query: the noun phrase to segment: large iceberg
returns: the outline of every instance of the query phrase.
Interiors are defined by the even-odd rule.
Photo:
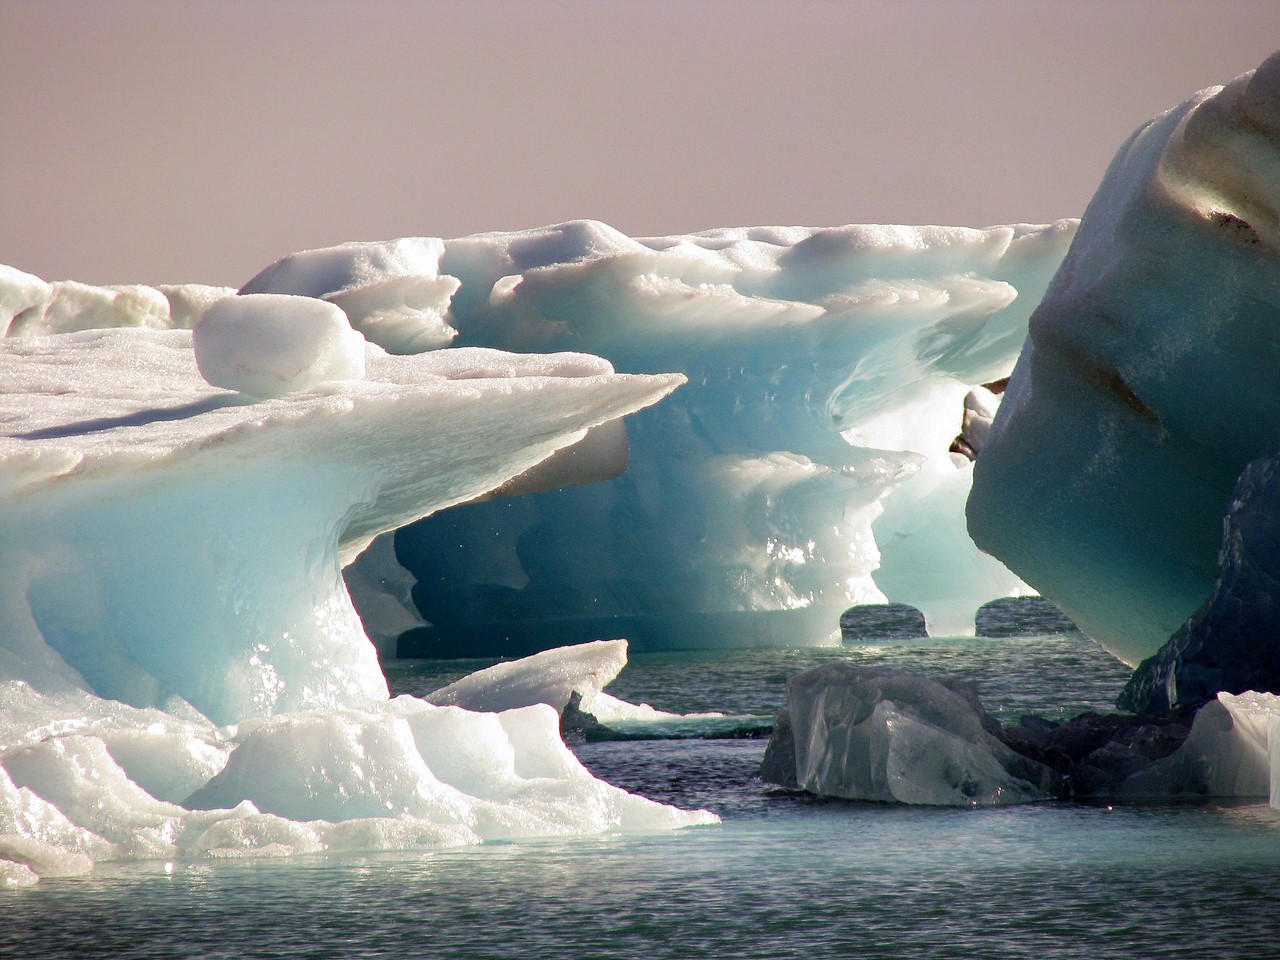
[[[1083,218],[1078,235],[1031,323],[1028,341],[979,459],[968,507],[969,529],[977,545],[999,557],[1114,654],[1132,665],[1154,654],[1214,590],[1223,514],[1245,464],[1276,452],[1280,429],[1276,324],[1280,311],[1280,228],[1275,207],[1280,160],[1280,53],[1226,86],[1205,90],[1139,129],[1120,150]]]
[[[437,509],[477,497],[580,441],[590,429],[655,402],[680,383],[679,375],[616,375],[604,360],[577,354],[521,356],[474,348],[395,357],[337,325],[328,304],[290,297],[237,298],[232,312],[259,311],[264,322],[228,337],[209,329],[197,349],[188,330],[110,329],[0,340],[0,585],[0,884],[86,871],[96,860],[273,854],[325,849],[380,849],[475,842],[488,838],[672,827],[714,819],[652,803],[592,778],[563,745],[556,708],[540,703],[488,715],[390,695],[343,582],[340,568],[375,536]],[[199,370],[250,371],[229,390],[212,386]],[[597,461],[589,459],[558,468],[578,481],[592,479]]]
[[[284,256],[240,288],[241,296],[302,296],[342,309],[356,330],[394,354],[409,354],[451,344],[540,352],[571,350],[603,355],[624,373],[683,372],[690,382],[659,409],[591,432],[575,449],[481,502],[437,515],[373,546],[345,575],[368,632],[387,656],[404,636],[406,653],[524,653],[577,640],[626,636],[639,648],[816,643],[836,637],[839,614],[858,603],[904,602],[922,609],[934,634],[972,634],[974,610],[989,599],[1031,591],[1002,565],[974,548],[962,523],[974,455],[997,399],[982,387],[1009,374],[1025,334],[1026,322],[1076,229],[1074,220],[1052,224],[967,228],[881,226],[732,228],[685,236],[632,239],[597,221],[579,221],[515,233],[351,243]],[[12,337],[104,326],[186,327],[227,290],[193,285],[105,288],[43,280],[6,267],[0,274],[0,324]],[[592,476],[620,475],[608,483],[567,490],[588,460]]]
[[[966,394],[1009,373],[1023,339],[1027,320],[1074,232],[1074,222],[982,229],[872,226],[728,229],[687,236],[632,239],[599,222],[580,221],[524,232],[348,244],[289,255],[246,283],[241,293],[275,292],[324,298],[388,320],[360,327],[392,350],[406,349],[405,329],[446,324],[462,344],[526,351],[585,350],[628,372],[681,371],[690,382],[665,404],[628,420],[631,469],[608,483],[467,505],[398,531],[392,545],[378,545],[347,574],[368,629],[390,651],[401,633],[404,653],[522,653],[579,640],[626,635],[637,648],[816,643],[836,635],[839,615],[852,604],[893,600],[918,606],[935,634],[972,634],[974,610],[991,598],[1030,591],[1000,564],[974,549],[962,524],[971,463],[948,452],[966,417]],[[419,281],[437,293],[408,305],[398,291]]]

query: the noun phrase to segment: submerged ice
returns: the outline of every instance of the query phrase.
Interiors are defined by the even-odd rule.
[[[272,854],[325,849],[381,849],[470,842],[491,838],[671,827],[711,819],[655,804],[602,783],[583,769],[561,741],[556,708],[540,703],[490,715],[390,695],[343,582],[340,568],[374,537],[429,512],[476,497],[582,441],[591,429],[654,402],[680,383],[678,376],[614,374],[605,361],[575,353],[527,357],[471,348],[396,358],[371,344],[351,363],[351,328],[332,342],[332,314],[315,323],[317,300],[243,300],[236,309],[264,309],[270,321],[226,341],[206,340],[202,359],[225,366],[246,346],[260,368],[246,393],[214,387],[200,374],[191,331],[112,328],[0,341],[0,387],[6,415],[0,447],[0,876],[9,883],[87,870],[95,860]],[[270,399],[254,400],[261,370],[304,374]],[[589,458],[559,468],[578,482],[594,478],[598,462]],[[283,352],[267,349],[283,328],[294,332]]]

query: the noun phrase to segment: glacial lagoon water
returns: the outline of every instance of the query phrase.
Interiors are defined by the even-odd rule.
[[[0,894],[0,957],[229,958],[866,958],[1280,958],[1280,813],[1264,803],[1101,805],[1053,803],[994,809],[915,808],[825,801],[767,790],[755,779],[763,738],[610,741],[575,746],[584,762],[602,777],[660,800],[716,810],[724,823],[672,833],[499,845],[429,853],[163,864],[100,865],[91,878],[58,880]],[[911,617],[883,610],[852,622],[845,646],[823,649],[637,656],[609,690],[619,696],[677,712],[710,710],[768,717],[781,703],[787,674],[838,657],[971,678],[991,711],[1006,721],[1028,712],[1057,717],[1088,709],[1107,709],[1128,672],[1083,635],[1063,628],[1035,604],[1020,604],[987,616],[983,632],[1004,636],[938,640],[919,637]],[[399,661],[387,667],[394,692],[423,693],[481,664]],[[1021,636],[1049,625],[1057,633]]]

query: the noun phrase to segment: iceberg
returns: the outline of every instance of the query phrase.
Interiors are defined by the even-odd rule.
[[[659,409],[594,431],[579,445],[515,485],[396,533],[347,570],[347,581],[368,631],[384,656],[405,654],[519,655],[572,642],[626,636],[636,649],[819,643],[835,640],[840,613],[855,604],[895,601],[920,608],[932,634],[972,634],[974,610],[991,599],[1033,591],[970,541],[961,515],[984,422],[999,399],[981,388],[1010,373],[1033,309],[1074,235],[1075,220],[1051,224],[966,228],[885,226],[726,228],[693,235],[634,239],[594,220],[448,240],[421,237],[351,243],[287,255],[240,287],[240,296],[304,296],[340,308],[356,331],[393,354],[408,355],[453,344],[530,352],[588,351],[629,373],[683,372],[689,383]],[[8,267],[0,276],[0,321],[11,337],[115,326],[186,327],[229,290],[195,285],[117,288],[51,283]],[[590,459],[593,476],[618,475],[607,483],[572,490],[574,463]]]
[[[533,230],[441,240],[354,243],[289,255],[245,284],[242,294],[302,294],[406,317],[396,284],[453,282],[425,311],[457,333],[453,344],[539,352],[569,349],[603,355],[621,372],[680,371],[689,383],[662,405],[627,420],[631,469],[609,482],[464,505],[401,530],[347,572],[369,632],[404,655],[520,655],[568,643],[627,636],[636,650],[829,642],[837,635],[839,615],[851,605],[895,600],[919,607],[934,634],[972,634],[974,610],[989,599],[1031,592],[1016,576],[972,546],[962,520],[972,463],[948,451],[966,419],[977,424],[982,412],[965,399],[975,387],[1007,376],[1025,335],[1026,322],[1074,233],[1075,221],[978,229],[886,226],[732,228],[685,236],[634,239],[596,221],[578,221]],[[406,346],[398,334],[378,341],[393,351]],[[386,331],[357,323],[375,341]]]
[[[1121,148],[1087,210],[1067,257],[1031,319],[1027,341],[978,460],[968,506],[968,528],[978,546],[998,557],[1120,659],[1134,666],[1157,652],[1214,591],[1223,515],[1245,465],[1275,453],[1280,430],[1280,392],[1275,388],[1275,320],[1280,311],[1280,229],[1275,216],[1276,174],[1280,164],[1280,55],[1224,86],[1207,89],[1140,128]],[[1275,591],[1265,588],[1242,602],[1260,602]]]
[[[562,353],[528,356],[469,348],[394,357],[337,322],[336,308],[309,297],[236,298],[226,319],[236,333],[131,326],[0,340],[0,385],[6,415],[0,437],[0,785],[0,884],[85,872],[98,860],[279,855],[303,851],[399,849],[505,838],[671,828],[715,819],[651,802],[595,780],[564,746],[555,708],[539,703],[487,715],[401,696],[393,700],[341,577],[341,569],[375,537],[425,514],[484,494],[580,442],[592,429],[657,401],[681,382],[680,376],[616,374],[601,358]],[[590,479],[600,460],[587,458],[557,468],[580,483]],[[200,369],[231,371],[231,389],[212,385]],[[40,308],[41,290],[16,316]]]

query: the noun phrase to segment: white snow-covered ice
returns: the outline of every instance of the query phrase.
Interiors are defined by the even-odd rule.
[[[210,306],[192,330],[192,342],[197,369],[210,384],[261,398],[282,396],[332,381],[364,379],[366,339],[354,330],[341,309],[323,300],[287,295],[250,295],[221,298]]]
[[[447,320],[450,300],[460,284],[456,277],[440,275],[439,263],[445,244],[437,238],[405,238],[387,242],[355,242],[321,250],[304,251],[281,259],[240,288],[241,295],[268,293],[297,295],[324,299],[342,308],[355,328],[390,352],[400,354],[416,353],[448,345],[458,333]]]

